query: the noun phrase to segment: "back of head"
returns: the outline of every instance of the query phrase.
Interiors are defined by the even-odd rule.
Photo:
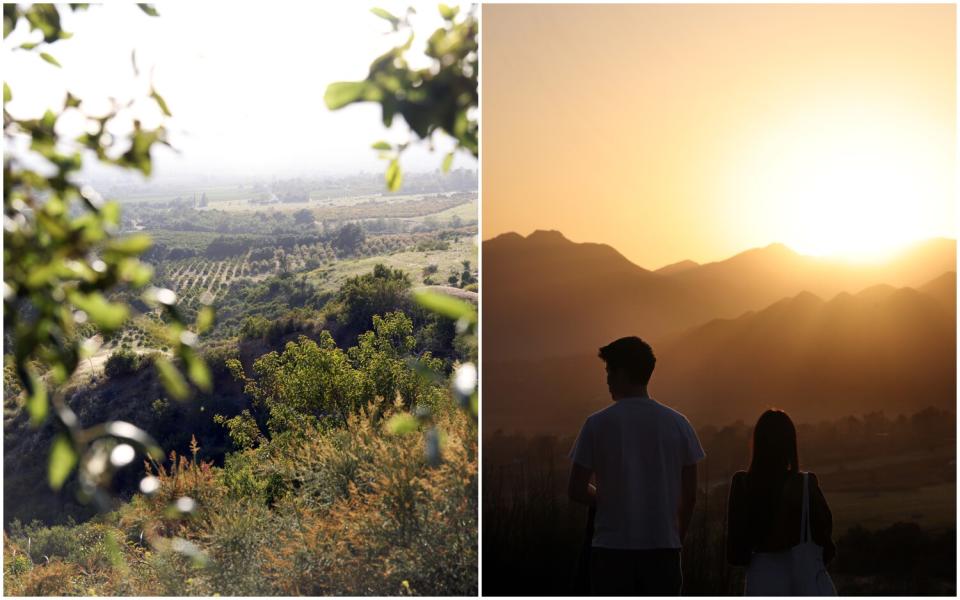
[[[606,364],[609,372],[623,372],[630,382],[639,385],[647,385],[650,379],[656,363],[656,358],[649,344],[636,336],[622,337],[599,349],[599,356]]]
[[[782,410],[772,409],[764,412],[758,420],[753,432],[752,457],[749,471],[751,475],[763,478],[785,475],[799,470],[797,438],[795,426],[789,416]]]

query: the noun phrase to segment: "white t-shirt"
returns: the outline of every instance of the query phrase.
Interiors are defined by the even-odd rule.
[[[588,417],[569,455],[575,463],[595,472],[597,488],[597,507],[592,545],[596,547],[628,549],[680,548],[678,514],[681,489],[681,467],[698,463],[705,455],[693,428],[682,414],[648,397],[622,398],[610,406]]]

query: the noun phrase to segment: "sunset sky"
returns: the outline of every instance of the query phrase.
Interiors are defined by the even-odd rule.
[[[918,239],[955,236],[955,7],[948,5],[675,5],[537,6],[484,5],[482,47],[483,238],[509,231],[527,234],[536,229],[558,229],[575,241],[607,242],[643,267],[656,268],[685,258],[708,263],[750,248],[780,241],[803,253],[867,260],[878,258]]]

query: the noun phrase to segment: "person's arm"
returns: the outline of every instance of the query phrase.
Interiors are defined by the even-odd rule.
[[[596,487],[590,483],[591,478],[593,474],[592,470],[580,464],[574,463],[571,470],[568,486],[568,495],[571,501],[590,506],[596,506]]]
[[[832,540],[832,514],[820,487],[816,474],[809,473],[811,505],[811,529],[813,541],[822,546],[824,563],[829,563],[835,556],[836,548]]]
[[[679,422],[681,432],[685,441],[683,452],[683,466],[681,472],[681,495],[678,510],[678,521],[680,540],[684,539],[692,517],[697,495],[698,470],[697,463],[705,457],[705,453],[693,427],[686,418],[681,416]]]
[[[750,551],[748,536],[749,522],[749,515],[747,511],[744,483],[744,473],[736,473],[731,482],[728,503],[726,554],[728,563],[735,566],[744,566],[749,563]]]
[[[679,534],[682,543],[687,531],[692,517],[697,495],[698,468],[696,463],[683,466],[681,474],[681,496],[678,514],[679,526]]]

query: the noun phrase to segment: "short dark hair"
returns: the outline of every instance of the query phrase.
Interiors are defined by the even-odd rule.
[[[629,336],[617,340],[599,349],[599,356],[611,370],[626,370],[632,382],[646,385],[650,379],[656,363],[656,358],[649,344],[636,336]]]

